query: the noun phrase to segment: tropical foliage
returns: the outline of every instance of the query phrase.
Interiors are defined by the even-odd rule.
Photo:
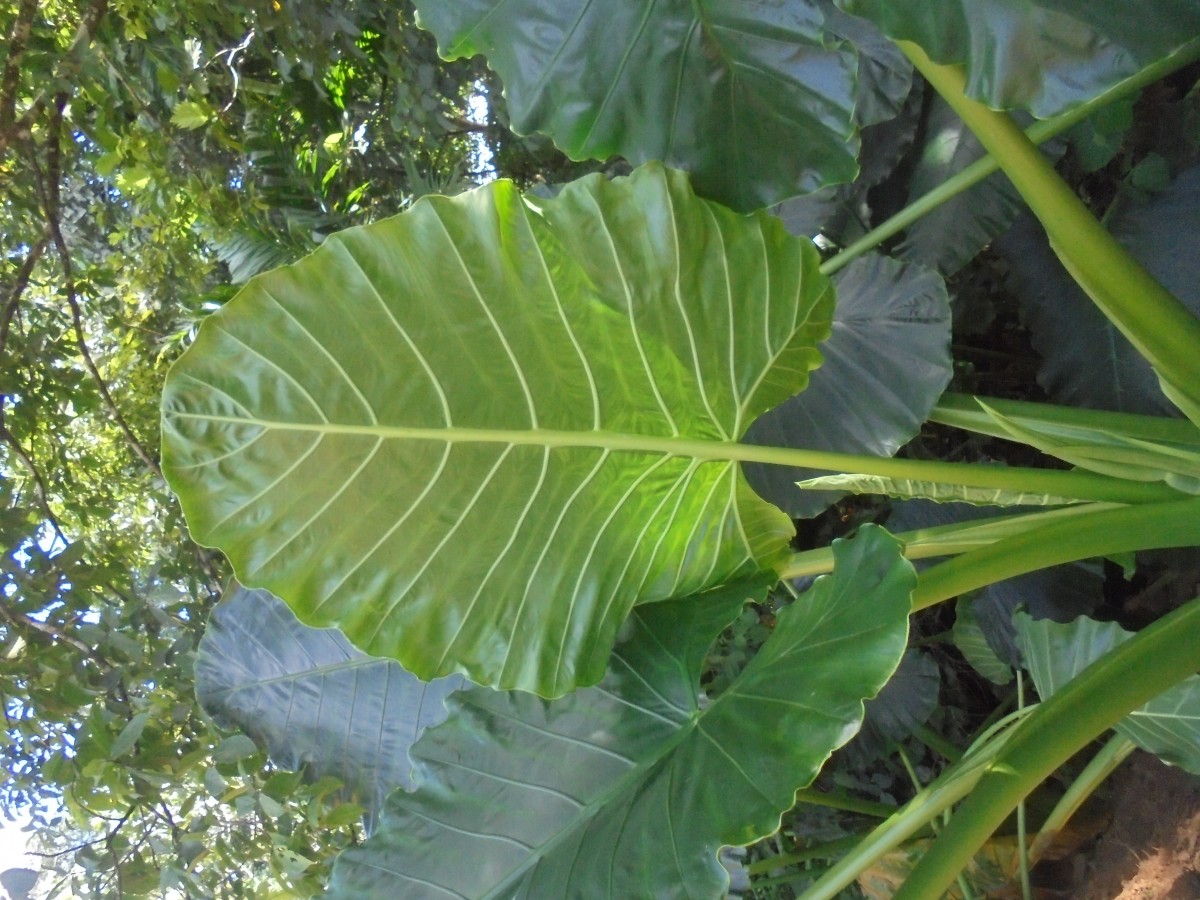
[[[1091,559],[1134,574],[1156,564],[1137,551],[1200,545],[1199,279],[1165,268],[1186,241],[1199,150],[1193,85],[1200,7],[1186,0],[1135,11],[1121,1],[1056,8],[941,2],[934,17],[894,4],[792,0],[783,4],[418,3],[410,10],[270,4],[174,11],[11,5],[0,123],[5,167],[29,175],[6,209],[15,235],[2,351],[26,362],[5,386],[5,471],[20,472],[6,516],[5,634],[15,808],[35,803],[82,834],[62,871],[95,895],[313,893],[328,881],[334,896],[495,896],[722,896],[732,876],[763,896],[834,897],[971,794],[897,885],[902,898],[980,889],[978,849],[1035,786],[1107,727],[1192,770],[1200,603],[1183,604],[1134,637],[1074,615],[1096,611],[1099,578],[1065,575],[1081,598],[1045,594],[1060,565]],[[1004,253],[1056,406],[943,392],[992,384],[949,346],[1011,314],[972,280],[994,278]],[[953,683],[906,641],[911,626],[955,645],[985,683],[1027,667],[1044,702],[988,729],[936,704]],[[793,515],[810,515],[845,492],[895,497],[839,504],[835,518],[892,516],[828,547],[794,549]],[[1063,800],[1027,847],[1023,812],[1012,858],[1027,867],[1073,809]],[[1132,99],[1168,75],[1181,96],[1148,111]],[[1056,298],[1072,290],[1095,326],[1065,328]],[[160,471],[151,389],[184,344],[164,383]],[[857,837],[821,807],[884,818]],[[896,747],[915,786],[895,787],[879,757]],[[502,126],[507,109],[518,131],[544,131],[577,165]],[[251,735],[218,734],[186,695],[193,676],[208,716]],[[64,333],[76,349],[45,369],[31,365]],[[1013,465],[951,461],[996,446]],[[236,576],[199,636],[227,562]],[[1141,115],[1159,131],[1140,145],[1125,139]],[[194,546],[160,485],[166,478],[183,508]],[[1029,136],[1000,107],[1033,113]],[[249,282],[232,299],[218,276]],[[958,596],[955,624],[935,607]],[[160,254],[133,255],[152,233]],[[951,557],[916,574],[913,560]],[[1061,134],[1049,157],[1033,145]]]

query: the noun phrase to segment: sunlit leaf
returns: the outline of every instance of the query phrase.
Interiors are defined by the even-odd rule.
[[[480,682],[556,696],[602,676],[617,629],[634,604],[690,594],[781,563],[793,530],[788,517],[756,496],[720,444],[739,439],[757,416],[803,388],[829,330],[834,296],[810,242],[792,237],[765,212],[744,218],[692,195],[685,176],[653,165],[611,182],[596,175],[573,183],[552,199],[521,197],[510,183],[499,182],[455,198],[425,198],[399,217],[334,235],[302,262],[258,277],[205,323],[194,345],[172,369],[164,393],[164,468],[198,541],[224,548],[243,584],[270,589],[310,625],[336,625],[365,653],[393,657],[423,679],[461,671]]]

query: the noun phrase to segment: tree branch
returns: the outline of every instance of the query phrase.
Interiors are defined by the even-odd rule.
[[[47,227],[58,254],[63,272],[67,303],[71,310],[77,346],[81,356],[98,389],[103,402],[135,454],[156,477],[163,478],[161,467],[134,433],[117,406],[88,348],[71,258],[58,218],[59,200],[59,168],[62,115],[68,97],[60,93],[56,98],[48,135],[47,170],[44,175],[34,155],[30,154],[37,190],[41,199]]]
[[[27,288],[34,268],[47,247],[49,240],[48,230],[29,250],[18,271],[12,288],[2,310],[0,310],[0,358],[3,358],[7,343],[11,324],[24,292]]]
[[[61,528],[58,520],[49,503],[47,486],[38,468],[31,457],[24,449],[13,434],[7,428],[3,421],[3,408],[0,406],[0,440],[9,445],[16,456],[28,470],[34,482],[36,494],[42,506],[47,519],[58,538],[64,546],[70,543]]]
[[[33,618],[25,614],[8,609],[6,605],[0,602],[0,614],[13,625],[30,629],[62,642],[79,651],[105,668],[109,668],[109,663],[102,653],[94,649],[78,638],[65,632],[53,625]]]
[[[17,50],[16,39],[22,36],[22,23],[28,6],[28,21],[24,24],[23,38],[27,42],[38,0],[21,0],[21,6],[9,40],[10,51],[0,85],[0,154],[15,140],[28,137],[34,122],[45,112],[46,102],[44,93],[39,93],[27,111],[19,118],[15,118],[16,91],[19,84],[19,63],[25,49],[23,45]],[[108,0],[95,0],[84,13],[76,36],[62,58],[62,66],[55,69],[54,78],[59,81],[72,82],[81,65],[77,54],[80,47],[90,45],[108,8]],[[11,80],[11,97],[7,92]]]
[[[21,0],[16,19],[8,35],[8,52],[4,66],[3,74],[0,78],[0,134],[8,134],[12,128],[16,118],[15,113],[16,96],[19,82],[21,60],[26,49],[33,21],[38,5],[38,0]]]

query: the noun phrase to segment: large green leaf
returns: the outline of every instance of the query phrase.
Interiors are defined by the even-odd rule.
[[[863,699],[875,694],[894,671],[905,648],[909,599],[916,577],[894,538],[875,526],[866,526],[856,539],[835,544],[836,570],[779,615],[776,630],[738,679],[711,703],[697,697],[702,660],[714,635],[736,615],[749,590],[735,587],[680,601],[637,607],[603,683],[550,704],[529,695],[472,688],[453,696],[454,712],[444,725],[429,730],[415,747],[417,792],[393,794],[376,835],[361,847],[344,852],[335,865],[331,897],[399,896],[407,888],[425,897],[723,897],[728,878],[716,859],[721,844],[743,845],[775,830],[798,789],[811,781],[830,752],[853,736],[863,716]]]
[[[655,159],[693,172],[698,192],[743,210],[761,208],[791,196],[854,178],[858,141],[854,125],[856,57],[851,49],[827,47],[822,16],[814,4],[724,0],[645,2],[638,0],[559,0],[553,4],[537,0],[456,0],[416,0],[420,24],[437,35],[440,53],[449,60],[482,54],[501,77],[512,125],[519,132],[543,131],[573,159],[622,156],[636,163]]]
[[[792,237],[766,213],[744,218],[692,195],[685,175],[652,165],[611,183],[596,175],[570,185],[552,200],[524,197],[505,181],[453,198],[427,198],[393,219],[333,236],[306,260],[257,278],[203,326],[195,344],[171,370],[164,393],[164,468],[198,541],[225,549],[242,583],[271,590],[310,625],[336,624],[365,653],[393,657],[422,679],[462,671],[479,682],[557,695],[602,677],[616,631],[634,604],[688,594],[775,566],[786,553],[792,523],[750,489],[736,464],[723,460],[721,443],[740,438],[754,418],[802,388],[820,357],[814,345],[828,334],[834,296],[810,242]]]
[[[936,63],[965,63],[968,95],[996,109],[1025,108],[1040,118],[1048,118],[1089,99],[1155,61],[1166,56],[1200,33],[1200,3],[1194,0],[1050,0],[836,0],[843,9],[874,21],[888,36],[918,43]]]
[[[223,727],[242,729],[264,746],[277,766],[300,771],[315,779],[329,774],[342,780],[349,798],[363,806],[372,822],[389,794],[398,787],[411,788],[409,749],[425,729],[446,719],[445,697],[462,683],[455,675],[426,684],[391,661],[360,654],[336,629],[314,629],[302,625],[281,601],[265,591],[233,587],[212,612],[195,661],[196,696],[207,713]]]
[[[916,434],[949,382],[952,372],[950,349],[950,307],[945,285],[936,272],[874,254],[856,260],[834,277],[838,298],[832,334],[822,347],[825,363],[813,374],[808,388],[758,419],[747,434],[748,442],[768,445],[801,446],[811,449],[890,456]],[[753,465],[746,468],[753,487],[793,516],[814,516],[838,496],[797,491],[795,482],[817,474],[813,471],[776,466]]]
[[[1014,618],[1018,642],[1039,692],[1043,698],[1049,697],[1090,664],[1134,636],[1115,623],[1081,618],[1067,624],[1033,620],[1026,613],[1017,613]],[[1200,775],[1200,676],[1192,676],[1132,713],[1115,726],[1116,730],[1145,750],[1168,762]]]

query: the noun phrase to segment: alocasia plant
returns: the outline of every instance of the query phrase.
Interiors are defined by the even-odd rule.
[[[1084,113],[1200,55],[1198,3],[970,3],[782,2],[778,3],[420,3],[416,6],[446,55],[488,54],[519,128],[547,130],[568,153],[666,161],[692,177],[652,162],[612,182],[593,175],[544,200],[497,182],[455,199],[429,198],[397,218],[334,236],[308,260],[257,278],[208,322],[169,377],[164,398],[164,468],[198,540],[225,549],[244,584],[274,591],[309,625],[337,625],[362,651],[394,657],[422,679],[460,671],[481,684],[455,695],[448,718],[417,742],[414,793],[393,795],[376,836],[338,862],[334,889],[346,896],[383,895],[379,872],[407,877],[417,896],[721,895],[718,844],[744,844],[769,831],[827,754],[857,730],[861,705],[897,666],[907,610],[1050,563],[1151,547],[1200,544],[1198,322],[1101,227],[1010,118],[976,101],[1057,116],[1030,131],[1040,139],[1065,129]],[[746,436],[805,434],[793,416],[836,315],[832,274],[902,226],[883,224],[828,261],[763,211],[752,211],[827,183],[853,179],[857,131],[902,109],[909,77],[910,61],[994,156],[909,207],[924,212],[999,164],[1042,223],[1069,272],[1151,366],[1188,423],[950,397],[931,410],[940,364],[920,388],[900,387],[886,438],[805,450],[751,444]],[[939,892],[1021,794],[984,765],[994,759],[1016,768],[1023,790],[1039,778],[1038,740],[1063,759],[1111,721],[1087,712],[1085,700],[1115,677],[1103,661],[1022,725],[981,745],[835,866],[810,895],[830,898],[871,861],[979,785],[983,788],[901,890]],[[789,518],[749,488],[745,463],[838,471],[849,477],[807,484],[998,504],[1071,505],[902,533],[908,555],[960,554],[911,583],[895,542],[872,527],[839,549],[789,556]],[[710,641],[760,583],[828,569],[841,566],[792,606],[742,676],[710,704],[697,673]],[[848,449],[890,453],[926,417],[1031,444],[1080,467],[1073,472],[982,467],[850,455]],[[1120,687],[1129,710],[1200,665],[1196,604],[1116,651],[1143,672]],[[912,269],[930,313],[910,320],[944,319],[940,277]],[[898,263],[875,257],[842,277],[899,284]],[[898,327],[896,340],[944,353],[942,332]],[[460,884],[441,854],[468,852],[488,860]],[[975,247],[1008,219],[1007,208],[970,235]],[[869,396],[845,410],[879,427]],[[596,769],[597,779],[579,785],[565,758]],[[496,813],[516,796],[530,812],[516,819]],[[643,854],[666,846],[673,865],[655,867]],[[904,377],[899,361],[875,381]],[[858,642],[877,630],[887,649]],[[688,785],[693,771],[721,781]]]

